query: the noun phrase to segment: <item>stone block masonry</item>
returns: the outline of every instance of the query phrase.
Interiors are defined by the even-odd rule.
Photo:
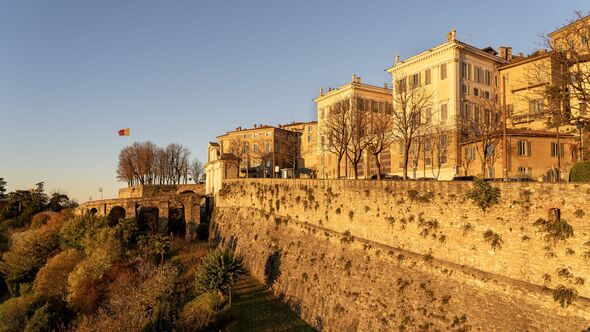
[[[473,186],[468,182],[423,182],[324,180],[251,180],[226,180],[216,200],[215,224],[217,236],[227,245],[234,245],[242,253],[249,268],[258,279],[265,282],[308,322],[321,330],[332,331],[355,330],[365,331],[412,330],[499,330],[578,331],[590,327],[590,205],[590,184],[510,183],[494,183],[501,191],[500,202],[484,212],[465,195]],[[560,215],[562,223],[549,225],[543,221],[552,219],[556,214]],[[574,294],[572,303],[568,305],[569,294]]]

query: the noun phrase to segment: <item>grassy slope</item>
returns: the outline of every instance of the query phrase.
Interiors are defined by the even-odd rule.
[[[277,298],[262,284],[257,281],[252,277],[248,275],[235,288],[232,310],[233,317],[232,322],[223,330],[231,331],[316,331],[299,317],[286,305]]]

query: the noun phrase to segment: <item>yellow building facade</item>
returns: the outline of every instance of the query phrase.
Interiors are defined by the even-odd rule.
[[[362,83],[360,77],[353,75],[351,81],[343,86],[325,91],[321,88],[319,96],[315,99],[318,119],[317,123],[318,141],[316,153],[318,178],[337,178],[338,156],[330,148],[328,143],[327,122],[329,117],[336,107],[356,108],[363,112],[384,112],[392,107],[392,90],[386,86],[381,87]],[[358,168],[358,178],[368,178],[377,173],[374,158],[365,152]],[[353,178],[353,166],[349,158],[345,154],[341,161],[340,170],[340,178]],[[392,165],[391,153],[388,149],[381,154],[382,173],[390,173]]]
[[[451,31],[447,36],[447,42],[404,60],[396,59],[395,64],[387,70],[392,76],[392,85],[404,84],[418,86],[430,94],[429,106],[422,111],[430,115],[421,117],[430,121],[424,128],[434,128],[437,133],[436,137],[429,138],[431,130],[422,130],[413,146],[422,146],[414,149],[408,168],[408,176],[412,178],[431,177],[441,180],[448,180],[463,173],[461,162],[462,155],[460,145],[462,138],[462,128],[464,120],[474,116],[474,103],[476,99],[483,98],[496,101],[498,89],[497,67],[508,62],[505,58],[500,57],[496,51],[490,48],[480,49],[457,40],[455,31]],[[393,174],[402,175],[404,154],[403,149],[393,149],[393,159],[400,161],[394,165]],[[429,156],[429,142],[437,141],[440,147],[435,160]]]

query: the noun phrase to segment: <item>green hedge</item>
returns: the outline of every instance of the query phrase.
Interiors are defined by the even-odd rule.
[[[590,161],[587,161],[575,163],[570,172],[570,181],[573,182],[590,182]]]

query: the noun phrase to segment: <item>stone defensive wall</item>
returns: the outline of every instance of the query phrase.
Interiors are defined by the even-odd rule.
[[[255,277],[264,282],[310,324],[324,331],[457,330],[542,331],[582,331],[590,326],[590,184],[552,183],[491,183],[500,190],[499,202],[484,211],[465,195],[474,187],[472,182],[376,181],[365,180],[235,179],[226,181],[216,198],[214,217],[215,236],[223,245],[234,246],[245,258],[245,262]]]

